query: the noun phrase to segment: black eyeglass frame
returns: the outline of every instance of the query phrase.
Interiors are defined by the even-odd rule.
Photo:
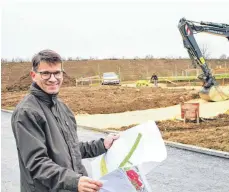
[[[47,80],[51,78],[52,74],[53,74],[56,79],[60,79],[64,77],[63,76],[64,70],[60,70],[60,71],[51,72],[47,71],[36,71],[34,72],[40,74],[40,75],[43,80]],[[46,77],[43,76],[46,75],[50,75]],[[61,76],[55,76],[59,74]]]

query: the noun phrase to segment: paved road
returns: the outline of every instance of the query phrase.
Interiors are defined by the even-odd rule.
[[[220,158],[183,150],[167,147],[168,157],[164,162],[147,175],[147,178],[152,188],[152,191],[165,192],[195,192],[199,191],[204,192],[229,192],[229,163],[228,159]],[[1,140],[2,148],[1,160],[2,192],[19,192],[19,173],[16,148],[10,125],[10,120],[11,114],[3,112],[1,114]],[[81,140],[86,140],[95,139],[103,136],[103,134],[79,129],[79,136]]]

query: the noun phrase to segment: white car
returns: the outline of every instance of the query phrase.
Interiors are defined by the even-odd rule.
[[[102,80],[101,84],[104,85],[105,85],[120,84],[120,80],[118,76],[115,72],[105,72],[107,73],[103,73]]]

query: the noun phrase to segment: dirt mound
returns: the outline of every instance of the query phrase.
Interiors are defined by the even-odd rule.
[[[16,91],[23,91],[28,90],[28,89],[32,82],[31,78],[29,74],[24,74],[26,75],[21,76],[18,81],[15,82],[10,84],[11,85],[6,86],[5,89],[7,91],[11,91],[9,92]]]
[[[24,74],[26,75],[21,76],[16,82],[12,83],[9,85],[5,87],[6,88],[2,90],[4,91],[11,91],[9,92],[18,91],[24,91],[28,90],[32,82],[32,80],[29,74]],[[75,78],[73,78],[69,76],[65,73],[64,74],[64,80],[62,86],[64,87],[68,87],[75,86]]]
[[[64,73],[64,80],[62,84],[62,87],[71,87],[76,85],[76,81],[75,78],[68,75],[66,74],[68,73]]]

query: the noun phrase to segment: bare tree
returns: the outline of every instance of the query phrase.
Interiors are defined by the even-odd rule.
[[[95,60],[95,59],[92,55],[91,57],[90,55],[89,60]]]
[[[145,59],[153,59],[154,58],[153,55],[149,54],[145,56]]]
[[[76,59],[76,61],[80,61],[82,59],[78,56],[74,59]]]
[[[209,46],[206,44],[202,44],[200,48],[201,51],[204,58],[206,59],[210,59],[211,54],[209,50]]]
[[[9,61],[7,59],[3,58],[1,58],[1,63],[4,64],[2,63],[7,63]]]
[[[227,55],[226,54],[222,54],[219,59],[227,59]]]
[[[134,60],[136,60],[140,59],[137,55],[136,57],[135,55]]]

